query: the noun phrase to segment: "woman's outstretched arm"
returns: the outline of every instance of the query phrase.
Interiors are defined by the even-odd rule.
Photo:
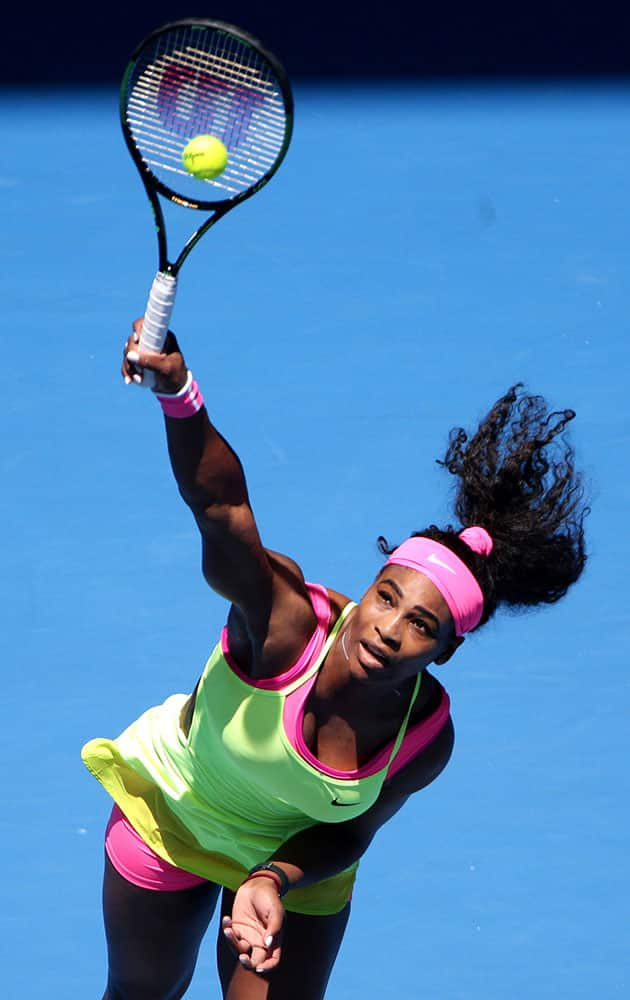
[[[192,512],[202,536],[204,576],[211,587],[232,603],[252,647],[252,657],[264,673],[284,669],[300,653],[314,626],[314,616],[302,575],[298,567],[289,560],[275,558],[263,546],[251,507],[244,472],[238,456],[211,422],[204,405],[197,412],[183,419],[165,416],[169,457],[180,494]],[[163,354],[138,353],[137,339],[143,320],[137,320],[126,346],[122,372],[125,381],[132,381],[140,368],[147,368],[156,373],[155,391],[159,394],[175,394],[186,384],[188,370],[176,338],[170,332]]]

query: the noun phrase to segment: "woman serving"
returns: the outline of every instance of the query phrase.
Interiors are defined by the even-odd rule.
[[[171,333],[163,354],[138,353],[140,320],[125,347],[122,371],[125,382],[140,381],[145,368],[156,374],[155,392],[164,412],[169,454],[175,480],[201,531],[204,579],[230,603],[226,625],[191,695],[175,695],[144,713],[116,739],[93,739],[82,750],[83,761],[115,800],[106,835],[104,911],[109,961],[106,1000],[174,1000],[184,995],[192,977],[200,944],[221,893],[222,922],[217,949],[219,974],[225,1000],[317,1000],[322,997],[347,924],[358,863],[379,828],[401,808],[409,796],[432,782],[448,764],[454,740],[448,695],[429,668],[447,663],[470,633],[490,619],[499,605],[522,607],[556,602],[578,578],[585,564],[583,493],[570,448],[560,437],[573,411],[550,412],[543,400],[514,386],[498,401],[470,440],[462,429],[452,432],[443,465],[459,480],[454,508],[460,526],[428,527],[391,549],[381,537],[382,569],[357,603],[327,586],[308,582],[293,559],[264,548],[250,505],[244,473],[237,456],[210,421],[200,392]]]

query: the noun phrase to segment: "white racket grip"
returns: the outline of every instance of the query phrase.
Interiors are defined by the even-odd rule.
[[[177,277],[160,271],[156,275],[151,288],[145,312],[139,346],[140,351],[162,352],[169,328],[171,316],[174,304],[177,285]],[[151,389],[155,382],[155,377],[153,373],[145,370],[142,385]]]

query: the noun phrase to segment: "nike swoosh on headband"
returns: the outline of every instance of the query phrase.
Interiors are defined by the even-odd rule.
[[[432,563],[438,565],[453,575],[456,575],[456,571],[452,567],[448,565],[437,557],[434,552],[427,556],[427,562]]]

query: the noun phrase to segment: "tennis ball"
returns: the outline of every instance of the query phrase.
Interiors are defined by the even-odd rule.
[[[187,171],[195,177],[201,179],[212,179],[220,175],[224,170],[228,161],[228,152],[222,141],[213,135],[198,135],[189,141],[182,151],[182,162]]]

